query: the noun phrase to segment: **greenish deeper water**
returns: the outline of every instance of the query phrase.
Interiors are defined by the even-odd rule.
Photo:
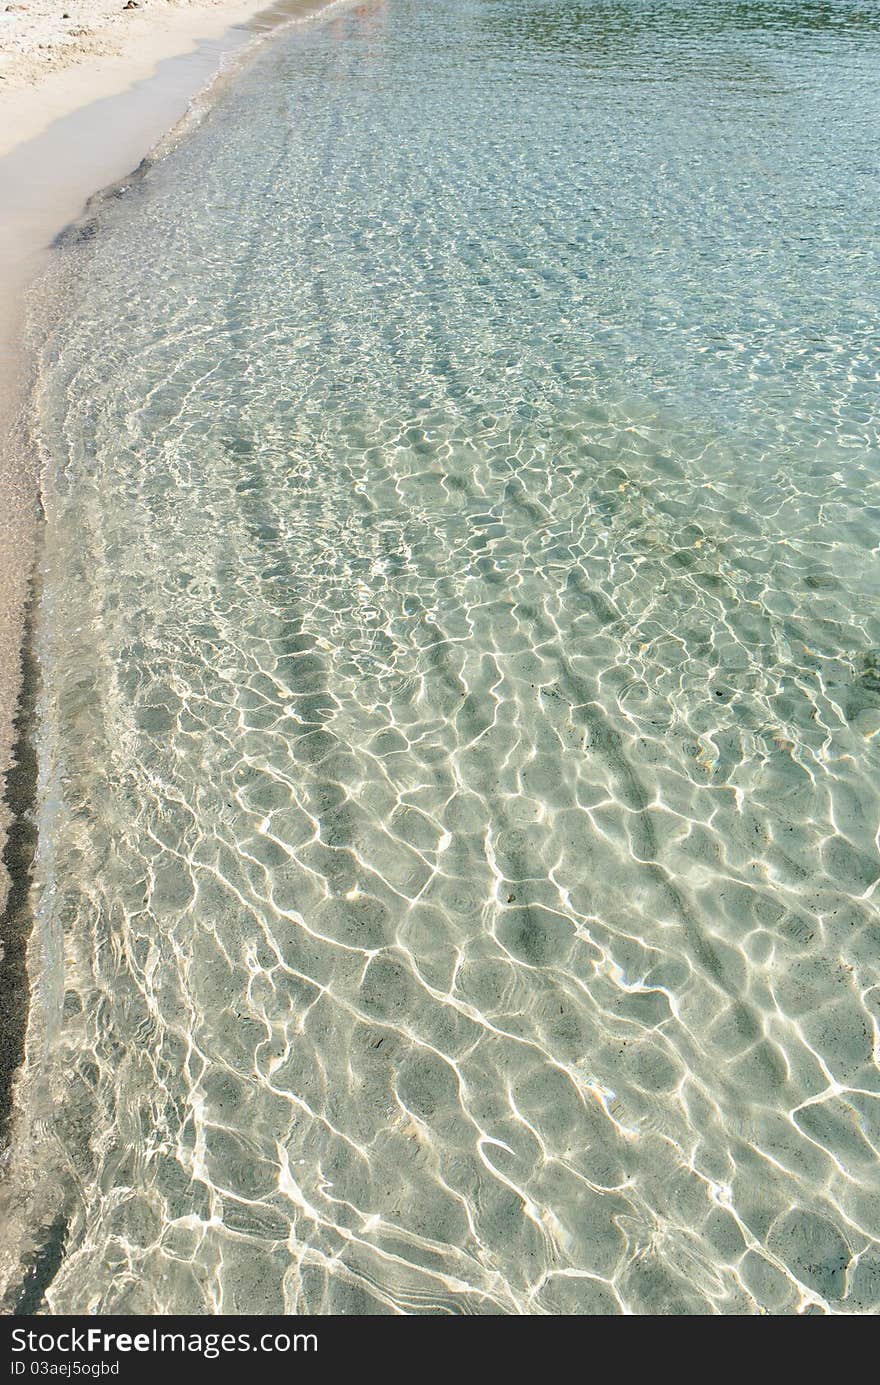
[[[38,646],[44,672],[38,914],[49,1025],[30,1040],[36,1104],[30,1152],[45,1208],[69,1228],[46,1302],[50,1312],[853,1313],[880,1309],[878,758],[880,687],[878,372],[880,14],[875,4],[536,0],[371,0],[277,39],[176,151],[98,215],[93,235],[58,251],[69,301],[44,355],[38,401],[48,511]]]

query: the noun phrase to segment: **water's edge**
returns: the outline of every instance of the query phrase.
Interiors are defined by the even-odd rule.
[[[11,817],[2,863],[10,881],[0,926],[0,995],[5,1021],[0,1037],[0,1143],[7,1140],[12,1112],[14,1079],[23,1058],[28,1011],[29,985],[26,958],[32,920],[29,900],[32,870],[37,844],[36,808],[38,773],[35,728],[40,675],[34,639],[34,626],[38,601],[38,568],[34,569],[26,614],[21,655],[21,689],[14,723],[16,732],[13,762],[7,778],[7,802]]]
[[[62,314],[59,283],[49,260],[21,285],[13,321],[22,336],[13,385],[7,391],[14,409],[5,428],[0,426],[3,449],[17,460],[21,475],[30,478],[33,518],[26,535],[26,595],[20,620],[19,673],[9,713],[13,739],[0,805],[0,1004],[5,1019],[0,1032],[0,1208],[6,1228],[6,1248],[0,1262],[0,1311],[28,1315],[38,1311],[60,1255],[68,1220],[64,1212],[42,1219],[39,1229],[28,1224],[33,1188],[15,1188],[17,1129],[26,1074],[32,994],[33,869],[38,846],[40,660],[37,633],[40,592],[40,567],[44,526],[40,458],[28,424],[33,419],[39,347],[49,327]],[[87,242],[96,234],[102,211],[135,190],[154,167],[207,116],[228,85],[236,80],[271,40],[297,25],[322,21],[329,13],[348,7],[354,0],[281,0],[258,11],[247,26],[231,25],[224,38],[231,40],[244,29],[250,37],[221,50],[219,64],[204,84],[192,94],[185,113],[158,139],[130,172],[93,191],[78,214],[52,236],[47,251],[56,252]],[[13,1276],[16,1260],[22,1272],[20,1282]],[[190,53],[170,62],[187,61]]]

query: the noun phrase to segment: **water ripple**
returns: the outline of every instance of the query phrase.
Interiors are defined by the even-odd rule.
[[[68,1238],[45,1300],[51,1312],[641,1313],[870,1312],[880,1307],[877,847],[878,663],[876,345],[872,254],[877,32],[852,6],[703,6],[698,28],[674,6],[391,0],[277,42],[184,144],[151,170],[136,204],[109,207],[94,239],[59,252],[70,287],[64,326],[47,347],[38,405],[47,462],[47,547],[39,647],[45,673],[41,918],[64,942],[65,1020],[41,1068],[54,1113],[30,1135],[44,1207],[64,1206]]]

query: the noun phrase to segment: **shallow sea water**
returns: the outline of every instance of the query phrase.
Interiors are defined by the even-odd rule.
[[[29,1040],[37,1103],[29,1157],[44,1170],[43,1205],[67,1227],[44,1306],[52,1313],[864,1313],[880,1309],[880,931],[877,912],[880,694],[878,370],[878,10],[854,3],[586,3],[582,0],[370,0],[275,40],[176,149],[57,252],[69,302],[45,350],[37,401],[48,510],[38,645],[43,674],[37,923],[48,1024]]]

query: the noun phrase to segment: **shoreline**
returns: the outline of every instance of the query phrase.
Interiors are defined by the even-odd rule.
[[[158,4],[137,14],[124,43],[115,52],[87,52],[61,70],[48,71],[34,83],[0,89],[0,281],[0,590],[0,987],[6,1015],[0,1032],[0,1177],[6,1203],[21,1103],[15,1092],[27,1070],[26,1041],[33,995],[26,962],[33,919],[29,897],[36,833],[34,818],[36,783],[33,737],[35,691],[39,677],[29,639],[33,624],[40,515],[39,466],[27,414],[34,367],[29,348],[33,288],[50,267],[53,243],[66,228],[77,225],[100,194],[130,178],[207,107],[207,99],[275,30],[315,18],[335,7],[333,0],[231,0],[194,0],[190,9]],[[6,1253],[0,1265],[0,1298],[9,1287],[8,1274],[16,1256]]]
[[[198,98],[259,41],[286,24],[319,16],[329,7],[326,0],[202,0],[193,0],[185,6],[159,2],[122,16],[127,24],[113,27],[114,45],[104,44],[105,30],[95,32],[85,50],[71,50],[61,67],[0,65],[0,192],[4,213],[0,227],[0,504],[0,862],[6,859],[7,838],[14,816],[9,807],[9,778],[15,763],[15,722],[21,684],[21,652],[38,517],[38,476],[27,433],[25,410],[31,368],[25,344],[27,290],[48,266],[53,239],[79,218],[94,195],[123,180],[183,122]],[[7,867],[0,863],[0,916],[6,909],[10,883]],[[106,10],[108,0],[89,0]],[[52,22],[60,27],[60,6]]]
[[[67,117],[80,108],[115,95],[155,74],[158,64],[193,51],[205,41],[222,39],[234,27],[245,27],[272,4],[255,0],[146,0],[135,0],[135,9],[125,12],[122,0],[69,0],[71,10],[63,20],[60,5],[47,14],[38,11],[52,0],[31,0],[0,11],[0,159],[41,134],[55,121]],[[30,20],[31,31],[16,44],[9,22]],[[82,9],[95,27],[84,29],[70,23]]]

